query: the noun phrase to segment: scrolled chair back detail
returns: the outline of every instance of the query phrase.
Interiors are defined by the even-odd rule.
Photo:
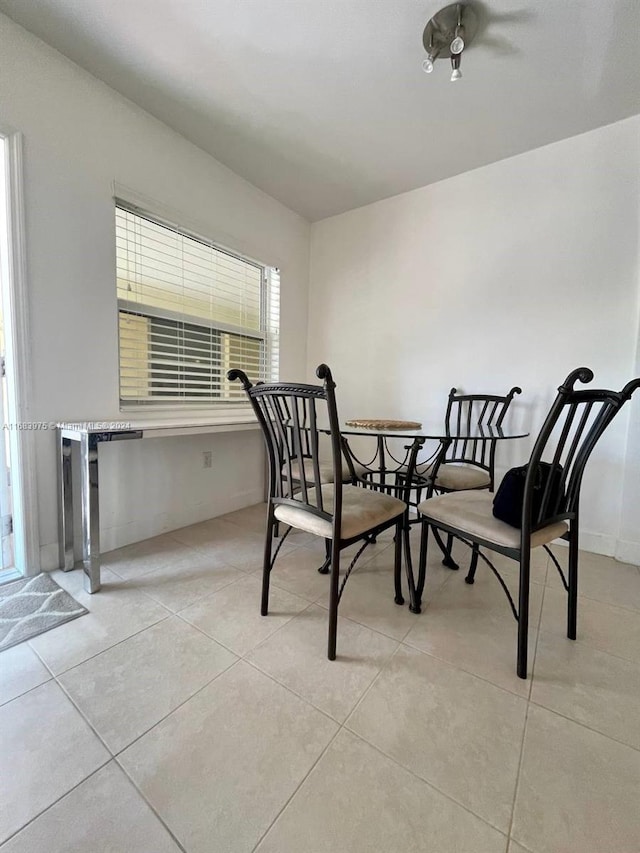
[[[548,524],[557,521],[577,518],[580,489],[586,465],[597,443],[618,412],[640,386],[640,378],[631,380],[619,391],[604,389],[575,389],[576,381],[586,385],[594,379],[593,371],[585,367],[580,367],[571,372],[559,387],[557,396],[540,431],[529,460],[529,470],[525,483],[522,522],[524,526],[534,528],[543,521]],[[548,461],[553,468],[560,466],[562,470],[558,489],[553,487],[549,477],[536,517],[532,517],[533,481],[539,461]]]
[[[231,381],[240,380],[261,426],[266,445],[269,464],[269,493],[274,504],[303,505],[307,511],[327,520],[335,520],[339,532],[342,497],[342,474],[338,416],[335,395],[335,385],[330,368],[325,364],[319,364],[315,374],[323,382],[322,386],[299,383],[251,383],[244,370],[231,369],[226,376]],[[332,445],[334,488],[331,514],[325,510],[320,465],[319,426],[329,427]]]

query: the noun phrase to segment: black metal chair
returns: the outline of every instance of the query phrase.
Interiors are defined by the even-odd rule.
[[[494,490],[496,445],[498,440],[486,441],[461,439],[452,441],[443,453],[437,453],[435,460],[423,466],[417,465],[412,479],[411,490],[417,491],[414,506],[418,506],[425,490],[429,498],[434,493],[442,494],[464,490]],[[484,394],[458,394],[455,386],[449,393],[445,417],[446,428],[454,434],[465,426],[468,432],[473,428],[500,427],[516,394],[522,394],[522,389],[515,385],[506,395]],[[443,564],[456,571],[459,567],[452,557],[453,535],[448,535],[446,546],[435,530],[434,535],[444,555]]]
[[[442,463],[437,469],[433,487],[441,493],[473,489],[488,489],[492,492],[494,487],[496,446],[498,441],[453,440],[448,448]],[[457,388],[451,389],[448,399],[445,422],[451,431],[466,426],[469,431],[472,426],[483,427],[500,427],[516,394],[522,394],[522,389],[515,385],[505,396],[481,394],[467,395],[457,394]]]
[[[529,594],[531,548],[543,546],[559,572],[568,595],[568,638],[576,639],[577,617],[579,511],[580,488],[586,464],[596,444],[617,413],[640,385],[640,378],[631,381],[620,391],[591,389],[574,390],[575,382],[589,383],[593,378],[593,371],[583,367],[571,372],[562,385],[539,434],[529,460],[525,483],[520,530],[497,519],[492,514],[493,495],[486,491],[470,490],[447,493],[424,500],[417,508],[423,517],[418,579],[417,584],[409,584],[412,595],[411,610],[419,613],[425,581],[429,529],[440,530],[457,537],[474,549],[474,556],[466,581],[473,584],[479,555],[489,566],[503,587],[518,625],[517,673],[520,678],[527,678]],[[497,552],[518,561],[520,566],[518,604],[517,609],[506,585],[495,568],[478,546]],[[555,495],[550,476],[535,512],[533,507],[540,462],[546,456],[553,466],[561,465],[560,487]],[[548,544],[559,537],[569,541],[567,579]]]
[[[239,379],[248,396],[262,430],[268,454],[269,476],[268,512],[264,557],[261,614],[268,615],[270,575],[281,546],[291,529],[295,528],[320,537],[330,544],[330,583],[328,656],[331,661],[336,657],[337,618],[339,603],[346,583],[359,557],[374,536],[391,527],[396,526],[394,577],[396,604],[404,603],[401,590],[401,561],[402,531],[406,504],[393,496],[342,483],[343,452],[335,396],[335,385],[328,365],[321,364],[315,373],[323,382],[322,386],[288,383],[269,383],[252,385],[243,370],[233,369],[227,375],[230,381]],[[323,481],[319,450],[320,426],[326,423],[329,429],[332,455],[332,483]],[[358,541],[363,543],[340,581],[340,551]],[[273,553],[274,525],[279,522],[288,527]],[[348,459],[352,480],[357,478]]]
[[[291,476],[295,482],[300,482],[300,459],[307,480],[313,479],[314,473],[314,465],[311,440],[311,431],[307,429],[309,422],[309,414],[307,408],[307,400],[302,399],[300,405],[300,421],[302,429],[300,454],[291,464]],[[355,483],[357,478],[364,470],[363,466],[354,461],[344,450],[341,463],[341,482],[346,483]],[[320,480],[322,484],[332,483],[334,479],[333,461],[324,457],[319,462]],[[288,477],[288,467],[284,464],[281,473],[284,478]],[[259,385],[263,383],[255,383]]]

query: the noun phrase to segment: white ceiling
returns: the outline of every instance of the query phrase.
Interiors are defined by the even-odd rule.
[[[450,84],[448,61],[440,60],[430,77],[422,72],[422,32],[427,21],[447,0],[49,0],[0,0],[2,11],[257,186],[312,221],[418,187],[629,116],[640,112],[639,0],[471,0],[482,21],[479,35],[462,59],[463,80]]]

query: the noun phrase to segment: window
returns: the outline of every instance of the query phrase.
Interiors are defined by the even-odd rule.
[[[122,407],[149,406],[200,406],[223,402],[244,402],[244,393],[238,383],[229,383],[225,375],[231,367],[242,368],[252,380],[277,380],[279,356],[279,271],[219,248],[210,241],[184,232],[124,202],[116,200],[117,295],[119,318],[120,398]]]

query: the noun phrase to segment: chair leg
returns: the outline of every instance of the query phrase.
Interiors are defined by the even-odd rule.
[[[577,605],[578,583],[578,524],[576,519],[571,522],[569,546],[568,577],[568,604],[567,635],[571,640],[576,640],[577,634]]]
[[[340,555],[339,542],[334,539],[331,543],[330,589],[329,608],[328,660],[334,661],[336,657],[337,633],[337,622],[339,598],[339,579]]]
[[[402,540],[404,545],[405,567],[409,595],[410,609],[413,612],[420,612],[415,610],[417,598],[416,599],[415,581],[413,571],[413,564],[411,550],[409,513],[408,515],[408,508],[403,517],[402,526]]]
[[[402,581],[401,577],[402,561],[402,555],[403,533],[404,526],[403,521],[399,521],[396,527],[395,537],[394,541],[395,545],[394,564],[395,603],[402,606],[405,602],[402,592]]]
[[[331,540],[326,539],[325,542],[325,551],[326,557],[324,563],[318,569],[319,574],[328,574],[330,570],[331,556]]]
[[[530,549],[522,549],[520,555],[519,603],[518,614],[518,634],[517,657],[517,675],[523,679],[527,679],[528,647],[529,596],[530,574]]]
[[[477,543],[474,543],[472,551],[472,556],[470,565],[467,576],[465,578],[465,582],[468,584],[473,584],[475,580],[475,576],[478,562],[479,546]]]
[[[454,538],[450,532],[447,537],[446,543],[447,559],[452,561],[452,553]]]
[[[458,564],[454,561],[451,554],[453,542],[453,537],[450,533],[447,538],[447,544],[445,545],[438,530],[434,527],[433,532],[434,538],[439,547],[442,552],[444,558],[442,562],[444,566],[453,570],[458,570],[459,568]]]
[[[271,570],[271,559],[274,530],[277,523],[273,514],[273,508],[270,506],[268,510],[268,521],[266,530],[266,534],[263,563],[262,591],[261,610],[261,616],[268,616],[270,574]]]
[[[414,594],[414,599],[411,604],[410,610],[415,613],[421,613],[421,602],[426,576],[426,568],[428,547],[429,525],[427,522],[423,522],[421,532],[420,549],[418,569],[418,582]]]

